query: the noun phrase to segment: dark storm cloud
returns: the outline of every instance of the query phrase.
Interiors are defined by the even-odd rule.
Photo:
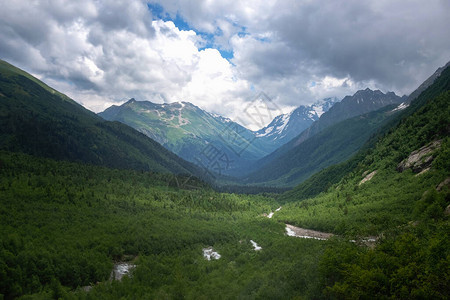
[[[320,61],[324,71],[336,77],[343,77],[350,75],[355,81],[374,80],[386,87],[402,89],[411,84],[411,76],[415,77],[415,71],[421,73],[424,64],[431,66],[425,72],[429,73],[433,69],[449,60],[450,38],[446,38],[450,22],[448,6],[441,2],[421,2],[401,3],[393,1],[384,5],[368,5],[368,1],[313,1],[299,8],[296,14],[288,13],[277,15],[272,24],[276,31],[279,39],[286,42],[287,47],[298,50],[299,57],[304,57],[311,60]]]

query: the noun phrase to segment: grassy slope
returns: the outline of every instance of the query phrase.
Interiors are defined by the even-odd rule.
[[[83,162],[120,168],[148,170],[163,172],[185,173],[198,172],[196,168],[165,149],[157,143],[151,140],[129,127],[116,122],[107,122],[102,119],[67,97],[55,91],[33,77],[1,60],[0,65],[0,133],[1,137],[0,148],[6,150],[21,151],[35,155]]]
[[[116,120],[124,123],[140,131],[153,138],[169,149],[187,159],[192,160],[203,150],[206,141],[220,145],[224,142],[219,138],[219,134],[227,130],[230,123],[215,118],[197,107],[189,103],[185,103],[183,109],[179,103],[168,104],[164,106],[145,101],[134,101],[130,103],[126,103],[119,107],[112,107],[99,114],[101,116],[108,120]],[[266,145],[262,144],[257,140],[255,143],[250,145],[242,155],[246,159],[254,160],[267,154]],[[249,140],[252,140],[253,134],[247,129],[240,127],[237,131]],[[187,122],[180,126],[179,119],[179,114]]]
[[[237,176],[255,161],[273,150],[273,145],[261,140],[255,139],[253,133],[236,123],[227,121],[214,117],[197,107],[189,103],[184,103],[183,109],[179,103],[173,103],[164,105],[156,104],[146,101],[137,101],[133,100],[119,106],[110,107],[99,115],[108,120],[119,121],[132,127],[157,141],[162,145],[188,161],[209,167],[209,171],[216,171],[216,176],[223,175]],[[219,150],[220,159],[208,164],[207,160],[204,155],[207,143]],[[184,123],[180,127],[179,118],[180,112]],[[221,166],[215,169],[217,165]]]

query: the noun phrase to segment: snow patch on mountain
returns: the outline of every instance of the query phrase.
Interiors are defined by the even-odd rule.
[[[259,138],[271,138],[273,141],[285,138],[285,137],[292,138],[308,127],[313,122],[319,119],[321,115],[325,112],[337,102],[340,100],[334,97],[332,98],[328,98],[317,101],[308,107],[303,105],[298,107],[289,113],[280,115],[274,118],[272,122],[267,127],[255,132],[255,136]]]
[[[273,126],[269,126],[271,127],[266,127],[264,130],[264,132],[259,132],[259,131],[255,133],[255,136],[258,137],[263,137],[268,135],[276,128]]]
[[[262,246],[261,248],[257,243],[252,240],[250,240],[251,243],[254,249],[254,251],[257,251],[262,250]]]
[[[230,118],[224,117],[220,115],[219,114],[206,112],[207,113],[216,119],[217,119],[223,122],[228,123],[233,121]]]
[[[394,109],[391,111],[393,112],[405,109],[406,108],[410,105],[409,104],[405,102],[403,102]]]
[[[276,127],[274,127],[273,134],[277,133],[278,134],[282,133],[288,123],[293,112],[289,112],[291,113],[285,114],[280,116],[280,120]]]
[[[278,135],[282,133],[286,126],[289,122],[292,114],[295,110],[287,114],[283,114],[276,117],[274,119],[268,126],[260,130],[255,133],[256,137],[261,137],[278,134],[276,135]]]

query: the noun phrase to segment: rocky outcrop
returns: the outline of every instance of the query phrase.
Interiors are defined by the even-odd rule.
[[[397,171],[402,172],[407,169],[411,168],[414,173],[419,173],[426,169],[430,167],[433,160],[434,159],[433,154],[434,151],[440,148],[441,144],[440,140],[431,143],[419,149],[412,152],[408,157],[398,164]]]
[[[305,238],[321,240],[326,240],[333,236],[333,234],[331,233],[327,233],[298,227],[288,224],[286,224],[286,228],[285,228],[287,236],[292,236],[300,238]]]
[[[438,191],[440,191],[446,186],[450,186],[450,177],[447,178],[436,187],[437,192]]]
[[[448,205],[445,210],[444,213],[447,217],[448,216],[450,215],[450,205]]]
[[[372,172],[371,173],[366,175],[360,182],[359,185],[360,185],[372,179],[377,172],[376,170]],[[368,172],[364,172],[363,177],[366,173]]]

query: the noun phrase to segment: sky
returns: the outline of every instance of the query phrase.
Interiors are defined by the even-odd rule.
[[[393,91],[399,95],[409,94],[439,67],[450,61],[450,1],[446,0],[372,0],[302,0],[258,1],[188,0],[184,1],[100,0],[0,0],[0,58],[20,67],[95,112],[100,112],[114,104],[119,105],[131,98],[159,103],[183,101],[190,102],[208,111],[231,118],[254,130],[264,126],[243,113],[261,92],[272,101],[277,113],[286,113],[301,105],[308,105],[323,98],[335,96],[341,98],[367,87],[385,92]]]

